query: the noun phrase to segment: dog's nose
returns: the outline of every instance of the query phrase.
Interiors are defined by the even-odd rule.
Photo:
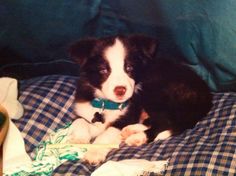
[[[124,95],[126,92],[126,87],[124,86],[117,86],[116,88],[115,86],[114,92],[116,96],[124,96]]]

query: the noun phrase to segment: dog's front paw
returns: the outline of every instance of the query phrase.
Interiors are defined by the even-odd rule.
[[[121,136],[124,141],[129,137],[132,135],[146,130],[147,128],[145,125],[141,124],[131,124],[133,125],[129,125],[123,128],[121,132]]]
[[[154,141],[163,140],[164,140],[172,136],[172,132],[170,130],[167,130],[160,132],[156,137],[154,140]]]
[[[80,131],[76,129],[70,129],[67,136],[67,140],[69,143],[80,144],[85,144],[90,143],[91,137],[89,132],[84,131]]]
[[[97,149],[91,149],[87,151],[84,156],[83,161],[87,162],[91,165],[96,166],[103,162],[104,161],[105,161],[108,151],[104,149],[105,150],[101,149],[99,150]]]
[[[133,134],[126,139],[125,138],[125,143],[130,146],[140,146],[146,143],[148,139],[147,138],[146,134],[144,132],[141,132]]]

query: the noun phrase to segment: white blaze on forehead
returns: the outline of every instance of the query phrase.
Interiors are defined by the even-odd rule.
[[[108,61],[110,65],[111,69],[115,69],[115,68],[123,69],[124,61],[126,53],[123,43],[118,39],[115,39],[115,41],[114,45],[111,46],[106,49],[104,53],[105,57]],[[116,69],[117,70],[119,69]]]

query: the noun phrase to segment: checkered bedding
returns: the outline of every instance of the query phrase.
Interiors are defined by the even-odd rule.
[[[213,101],[214,105],[212,109],[205,118],[196,125],[195,128],[187,130],[182,134],[178,136],[170,138],[166,140],[154,142],[140,147],[129,147],[124,145],[119,149],[111,151],[106,160],[118,160],[134,158],[138,159],[140,158],[150,160],[162,160],[169,159],[169,163],[165,175],[219,175],[236,175],[236,92],[229,92],[227,93],[215,93]],[[68,76],[51,75],[27,80],[20,81],[20,95],[19,100],[23,105],[25,110],[24,117],[14,122],[18,126],[24,137],[26,145],[26,149],[30,156],[34,158],[35,152],[35,147],[43,140],[45,140],[46,135],[64,126],[75,119],[76,117],[73,111],[73,103],[76,81],[76,77]],[[95,168],[79,161],[68,161],[61,165],[54,171],[53,175],[90,175]]]

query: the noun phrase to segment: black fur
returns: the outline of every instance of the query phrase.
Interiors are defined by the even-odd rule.
[[[154,140],[157,134],[165,130],[170,130],[172,133],[172,135],[177,135],[181,133],[187,129],[193,128],[196,124],[199,121],[208,113],[212,105],[212,96],[209,89],[207,85],[195,72],[185,65],[175,63],[172,61],[164,59],[159,59],[150,65],[149,69],[145,73],[145,77],[142,83],[142,90],[139,95],[136,95],[137,100],[135,102],[136,106],[140,107],[145,110],[149,117],[148,119],[144,121],[144,124],[150,127],[147,131],[145,131],[149,141]],[[128,110],[133,111],[136,113],[137,109],[130,109]]]
[[[115,38],[111,37],[109,38],[105,38],[101,40],[89,38],[90,39],[85,39],[78,42],[71,47],[70,52],[75,61],[80,64],[80,79],[79,83],[80,89],[76,89],[79,91],[86,91],[91,90],[92,94],[93,94],[93,90],[92,92],[93,87],[100,88],[101,84],[107,79],[109,75],[110,69],[108,64],[104,58],[103,53],[104,49],[114,44]],[[79,99],[84,95],[79,92],[76,94],[78,95],[77,99]],[[88,99],[89,101],[95,97],[91,97],[91,99]],[[104,70],[108,70],[105,74]],[[86,96],[85,99],[87,99]]]
[[[183,132],[187,129],[193,128],[196,124],[199,121],[208,113],[212,105],[212,96],[206,83],[193,71],[185,65],[178,64],[166,59],[160,59],[152,63],[144,73],[145,77],[142,81],[142,90],[132,98],[132,105],[127,113],[122,120],[125,121],[132,117],[132,120],[138,122],[140,117],[140,115],[143,110],[148,114],[149,118],[144,121],[144,124],[150,128],[145,131],[149,142],[155,139],[158,133],[166,130],[170,130],[174,136]],[[121,122],[117,122],[117,126],[122,126]]]

